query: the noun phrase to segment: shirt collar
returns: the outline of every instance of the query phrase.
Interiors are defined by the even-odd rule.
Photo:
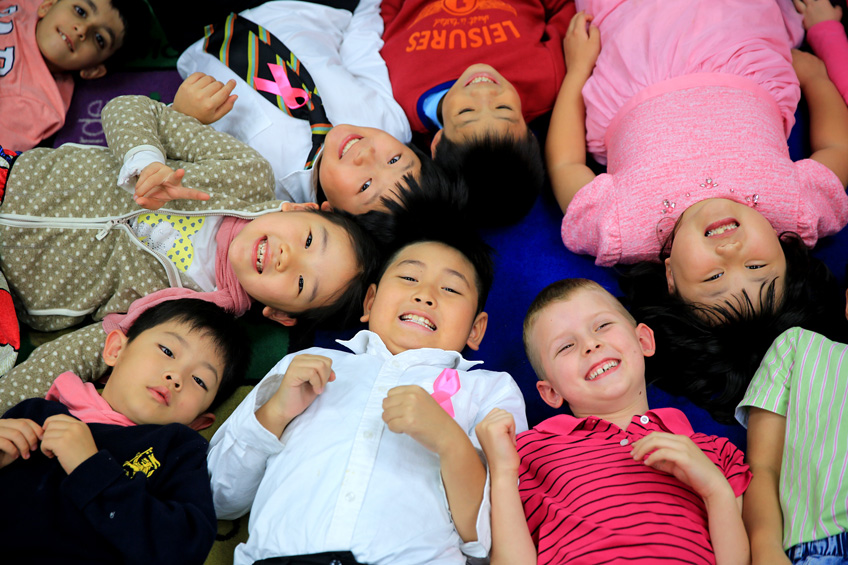
[[[335,340],[341,345],[346,347],[355,354],[368,354],[376,356],[384,360],[394,359],[411,364],[426,364],[466,371],[483,362],[476,360],[467,360],[458,352],[432,348],[412,349],[394,355],[389,351],[380,337],[375,333],[368,330],[362,330],[349,340]]]
[[[592,416],[584,418],[579,418],[569,415],[561,414],[548,419],[535,426],[535,430],[541,432],[562,435],[567,435],[573,432],[577,427],[585,422],[584,428],[588,429],[595,428],[598,424],[613,425],[608,421]],[[676,408],[659,408],[648,410],[645,414],[650,420],[669,433],[685,435],[689,436],[694,432],[685,414]],[[641,415],[633,415],[631,423],[638,422]]]

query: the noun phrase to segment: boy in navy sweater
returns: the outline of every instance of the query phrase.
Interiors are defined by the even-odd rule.
[[[45,398],[29,399],[15,406],[0,419],[0,499],[6,512],[0,512],[0,543],[9,562],[52,563],[202,563],[215,539],[216,523],[206,465],[207,442],[195,431],[211,424],[215,416],[206,412],[228,396],[240,379],[247,364],[249,346],[230,315],[215,305],[195,298],[167,301],[142,313],[126,334],[116,329],[108,335],[102,357],[112,370],[101,395],[71,372],[61,373]]]

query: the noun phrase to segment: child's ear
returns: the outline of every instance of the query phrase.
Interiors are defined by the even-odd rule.
[[[377,286],[374,282],[369,287],[366,293],[366,296],[363,302],[363,314],[360,318],[360,322],[367,323],[369,320],[372,307],[376,296]]]
[[[212,412],[208,412],[200,415],[193,421],[189,425],[190,428],[196,431],[200,431],[209,427],[215,422],[215,416]]]
[[[297,320],[281,310],[267,306],[265,306],[262,312],[265,317],[276,322],[288,327],[295,325]]]
[[[654,355],[656,350],[656,345],[653,330],[644,323],[641,323],[636,326],[636,331],[643,354],[646,358]]]
[[[332,206],[328,201],[324,201],[320,206],[320,210],[324,211],[325,212],[330,212],[334,211],[333,207]]]
[[[557,409],[561,407],[564,401],[562,397],[551,385],[547,380],[539,380],[536,384],[537,389],[541,397],[545,403],[554,408]]]
[[[37,15],[39,19],[43,18],[49,11],[56,2],[58,0],[44,0],[40,5],[37,10]]]
[[[484,336],[487,328],[488,316],[487,312],[481,312],[476,318],[472,326],[466,345],[473,350],[478,350]]]
[[[127,342],[127,338],[123,332],[119,329],[114,329],[107,336],[102,355],[105,363],[110,367],[114,367],[121,352]]]
[[[100,78],[106,74],[107,70],[105,64],[100,64],[95,66],[94,66],[83,69],[79,71],[81,79],[90,80]]]
[[[670,258],[666,258],[665,261],[666,277],[668,288],[669,294],[675,294],[675,286],[673,274],[671,269]]]
[[[434,136],[430,146],[431,152],[431,156],[434,160],[436,156],[437,147],[441,140],[443,135],[443,129],[439,129]]]

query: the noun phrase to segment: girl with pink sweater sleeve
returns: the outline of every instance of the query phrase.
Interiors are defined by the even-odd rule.
[[[794,232],[808,249],[821,237],[834,234],[848,223],[848,110],[818,58],[790,50],[803,37],[802,18],[788,0],[659,1],[577,0],[578,13],[564,41],[568,69],[554,111],[545,154],[554,192],[564,212],[562,235],[565,245],[574,252],[594,255],[600,265],[658,260],[662,249],[668,292],[693,305],[721,305],[748,297],[758,310],[763,293],[771,286],[779,306],[789,267],[780,234]],[[802,90],[810,105],[812,157],[798,162],[791,161],[786,142]],[[586,165],[586,147],[598,162],[607,165],[607,173],[596,176]]]
[[[848,104],[848,39],[845,29],[841,23],[843,12],[840,6],[833,6],[829,0],[794,0],[795,7],[802,16],[807,41],[814,52],[824,62],[830,79],[844,99]]]

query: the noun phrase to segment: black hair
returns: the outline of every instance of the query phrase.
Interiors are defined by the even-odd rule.
[[[130,60],[143,55],[150,45],[150,32],[154,19],[150,8],[144,0],[110,0],[110,4],[119,14],[125,30],[122,44],[111,57],[104,62],[109,72],[120,68]]]
[[[536,201],[546,177],[544,164],[539,144],[529,127],[525,136],[517,137],[512,135],[500,136],[490,132],[459,143],[442,136],[436,148],[435,159],[448,173],[462,179],[468,187],[468,210],[471,218],[478,226],[499,227],[513,224],[525,217]]]
[[[355,215],[340,211],[328,212],[317,210],[307,210],[306,212],[320,215],[329,221],[345,230],[350,238],[358,271],[347,285],[335,298],[332,303],[323,305],[301,313],[287,313],[297,320],[299,325],[305,325],[305,330],[325,327],[339,329],[352,325],[362,314],[361,309],[367,288],[374,279],[374,275],[380,265],[382,256],[373,237],[365,230]]]
[[[239,328],[233,315],[215,304],[201,299],[186,298],[166,301],[152,307],[141,313],[126,333],[128,344],[145,331],[171,321],[187,325],[192,332],[199,332],[210,337],[213,341],[224,363],[224,369],[217,392],[208,411],[212,411],[229,398],[244,378],[250,359],[250,344],[244,331]]]
[[[474,228],[467,220],[465,212],[466,192],[461,184],[445,181],[425,191],[415,183],[411,183],[408,191],[401,195],[400,202],[389,202],[390,214],[395,220],[388,240],[390,244],[383,248],[384,254],[388,256],[377,273],[376,279],[377,283],[395,257],[405,248],[412,244],[426,242],[437,242],[456,249],[470,262],[475,272],[475,283],[478,293],[477,315],[483,311],[494,277],[494,266],[491,247],[486,244]]]
[[[745,292],[722,304],[711,306],[688,303],[678,296],[668,292],[664,265],[656,263],[641,263],[624,272],[619,282],[634,317],[653,329],[657,345],[657,355],[646,359],[646,373],[654,384],[672,394],[684,396],[708,411],[719,422],[732,422],[734,411],[767,350],[777,336],[789,328],[800,326],[838,341],[845,340],[844,296],[836,278],[823,262],[811,256],[810,251],[797,234],[785,232],[779,237],[786,259],[786,277],[782,299],[775,295],[775,280],[764,282],[759,296],[750,296]]]

